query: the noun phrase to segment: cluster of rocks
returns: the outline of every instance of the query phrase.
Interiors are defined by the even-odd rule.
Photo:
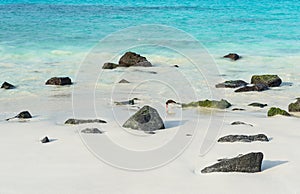
[[[182,108],[195,107],[200,107],[211,108],[224,109],[228,108],[232,106],[227,100],[221,99],[220,101],[212,100],[207,100],[209,99],[201,101],[186,103],[188,104],[184,103],[182,104]]]
[[[236,92],[240,92],[259,91],[257,92],[268,90],[270,86],[271,87],[277,87],[281,85],[282,81],[279,77],[278,75],[253,75],[251,79],[251,85],[248,85],[248,83],[242,80],[232,80],[226,81],[222,83],[216,84],[216,88],[239,88],[234,91]]]
[[[132,52],[126,52],[120,59],[118,63],[118,64],[113,63],[109,62],[105,63],[102,67],[102,69],[114,69],[118,67],[127,67],[136,66],[147,67],[151,67],[152,65],[146,58],[136,53]]]

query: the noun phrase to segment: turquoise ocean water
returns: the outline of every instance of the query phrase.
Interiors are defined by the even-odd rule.
[[[264,64],[271,65],[279,61],[282,68],[291,65],[290,72],[299,62],[292,58],[300,56],[300,0],[199,0],[177,1],[163,1],[153,0],[147,1],[85,0],[1,0],[0,8],[0,82],[9,81],[17,85],[22,85],[19,89],[30,93],[43,87],[44,82],[48,77],[63,75],[74,77],[79,63],[90,50],[103,38],[109,34],[128,27],[144,24],[160,24],[174,27],[187,32],[199,40],[213,56],[221,56],[230,52],[236,52],[249,57],[246,64],[257,64],[261,66],[262,72],[266,71]],[[286,60],[281,57],[288,57],[290,60]]]

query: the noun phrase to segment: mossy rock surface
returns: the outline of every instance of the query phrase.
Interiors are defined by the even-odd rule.
[[[269,87],[277,87],[281,85],[282,81],[279,77],[278,75],[253,75],[251,79],[251,84],[263,84],[268,86]]]
[[[290,116],[292,116],[286,111],[279,108],[273,107],[269,109],[268,114],[269,117],[277,115]]]
[[[297,98],[297,101],[295,103],[291,103],[288,108],[289,112],[300,112],[300,98]]]
[[[223,99],[219,101],[213,100],[206,100],[202,101],[192,102],[186,104],[182,104],[183,109],[184,108],[191,107],[201,107],[212,108],[225,109],[230,107],[232,105],[226,100]]]

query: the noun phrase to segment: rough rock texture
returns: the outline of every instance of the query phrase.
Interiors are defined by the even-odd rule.
[[[71,85],[72,83],[71,79],[68,77],[54,77],[50,78],[49,80],[47,80],[45,84],[48,85]]]
[[[15,86],[7,82],[4,82],[1,87],[1,88],[6,89],[14,89],[15,87]]]
[[[94,134],[100,134],[105,133],[97,128],[87,128],[82,130],[81,129],[81,133]]]
[[[297,101],[294,103],[289,104],[288,108],[289,112],[300,112],[300,98],[297,98]]]
[[[183,109],[184,108],[189,107],[200,107],[198,106],[203,107],[212,108],[225,109],[230,107],[232,105],[226,100],[222,99],[221,101],[211,100],[207,100],[195,102],[193,102],[186,104],[182,104]]]
[[[252,126],[254,125],[243,122],[239,121],[234,121],[236,122],[232,122],[231,125],[247,125]]]
[[[259,91],[264,91],[269,89],[267,85],[261,84],[256,84],[252,86],[247,86],[240,88],[234,91],[237,92],[245,92],[256,91],[261,92]]]
[[[254,152],[239,156],[229,159],[224,159],[220,160],[220,162],[208,167],[204,168],[201,172],[202,173],[221,172],[239,172],[250,173],[261,172],[261,168],[263,159],[263,153],[259,152],[255,153],[252,153]]]
[[[266,104],[259,103],[257,102],[253,102],[255,103],[250,103],[248,106],[258,107],[263,108],[268,105]]]
[[[118,64],[107,62],[108,63],[104,63],[104,66],[103,64],[102,69],[114,69],[118,67]]]
[[[214,86],[217,88],[236,88],[244,86],[246,86],[248,83],[242,80],[228,80],[230,81],[226,81],[222,83],[220,83]]]
[[[268,142],[269,140],[267,136],[263,134],[260,134],[256,135],[249,135],[251,136],[243,135],[229,135],[222,137],[217,141],[219,142],[248,142],[259,141]]]
[[[269,117],[277,115],[290,116],[291,116],[288,112],[279,108],[273,107],[271,107],[268,112],[267,114]]]
[[[133,52],[127,52],[120,58],[119,62],[119,66],[122,67],[139,66],[147,67],[151,67],[152,65],[146,58],[140,55]]]
[[[67,119],[69,120],[65,121],[65,124],[71,124],[75,125],[79,124],[94,123],[107,123],[106,121],[98,119],[86,119],[88,120],[80,119]]]
[[[130,82],[124,79],[123,79],[118,82],[119,83],[130,83]]]
[[[47,143],[50,142],[49,138],[46,136],[44,138],[40,140],[42,144],[43,143]]]
[[[149,106],[145,106],[142,108],[129,118],[123,125],[123,127],[128,128],[145,131],[153,131],[161,129],[165,129],[164,123],[159,114],[155,109]]]
[[[269,87],[276,87],[281,85],[282,81],[279,77],[278,75],[253,75],[251,79],[251,84],[263,84],[268,86]]]
[[[229,58],[235,61],[241,58],[238,54],[234,53],[230,53],[228,54],[222,57],[226,58]]]

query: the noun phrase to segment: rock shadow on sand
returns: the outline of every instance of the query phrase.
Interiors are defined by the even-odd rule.
[[[273,160],[275,161],[269,160],[264,160],[262,164],[262,171],[265,171],[275,167],[289,162],[290,161]]]

